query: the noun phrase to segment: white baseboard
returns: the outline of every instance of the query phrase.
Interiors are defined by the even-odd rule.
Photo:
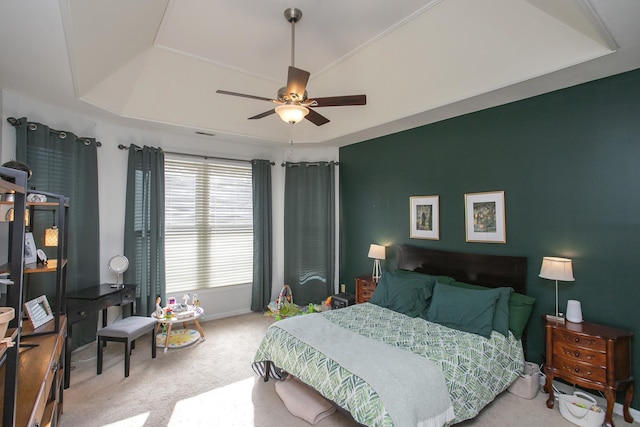
[[[597,401],[600,406],[606,407],[606,400],[602,396],[594,394],[592,390],[586,390],[576,387],[574,387],[565,383],[557,381],[554,381],[553,383],[556,389],[562,392],[568,394],[572,394],[575,390],[580,391],[585,393],[592,397]],[[613,412],[618,415],[623,416],[623,405],[617,402],[614,405]],[[636,409],[630,407],[629,411],[631,415],[634,419],[636,421],[640,420],[640,411]],[[539,381],[541,386],[545,385],[545,378],[542,374]]]
[[[246,314],[252,313],[251,309],[245,308],[237,309],[224,312],[220,313],[220,312],[213,314],[209,314],[205,311],[205,319],[199,321],[203,322],[230,317]]]

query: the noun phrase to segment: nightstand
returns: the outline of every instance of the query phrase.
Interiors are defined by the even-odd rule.
[[[586,322],[582,323],[562,322],[545,319],[546,357],[545,367],[546,381],[544,390],[550,394],[545,405],[551,409],[554,404],[554,394],[552,384],[555,377],[562,378],[570,383],[586,388],[600,391],[604,393],[607,403],[605,418],[605,426],[613,427],[612,414],[617,390],[626,390],[623,411],[625,421],[630,423],[634,421],[628,410],[633,396],[633,379],[631,371],[631,343],[633,332]]]
[[[364,275],[356,278],[356,304],[368,302],[376,288],[377,284],[377,280],[373,280],[371,275]]]

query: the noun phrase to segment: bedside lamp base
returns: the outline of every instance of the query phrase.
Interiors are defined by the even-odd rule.
[[[545,316],[547,320],[550,320],[558,322],[565,322],[565,318],[561,315],[563,314],[556,315],[558,316],[552,314],[548,314]]]

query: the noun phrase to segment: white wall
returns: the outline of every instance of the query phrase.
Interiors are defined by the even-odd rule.
[[[5,121],[9,117],[27,117],[30,121],[41,122],[55,129],[71,131],[79,136],[94,137],[103,144],[98,150],[100,233],[100,282],[114,282],[114,275],[107,268],[108,261],[112,256],[123,252],[123,241],[127,156],[127,151],[118,149],[119,144],[150,145],[168,151],[250,160],[255,158],[268,159],[276,163],[272,170],[274,235],[273,259],[273,283],[272,300],[277,296],[283,284],[284,168],[280,164],[285,161],[301,161],[338,160],[338,149],[294,145],[292,152],[290,147],[282,148],[262,147],[222,141],[215,137],[187,136],[163,132],[148,131],[96,121],[42,102],[4,91],[2,95],[2,119],[0,147],[1,163],[15,157],[15,129]],[[247,285],[222,288],[198,292],[208,320],[250,312],[251,287]],[[108,317],[115,317],[118,312],[112,309]]]

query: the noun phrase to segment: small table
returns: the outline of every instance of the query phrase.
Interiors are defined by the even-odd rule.
[[[588,322],[574,323],[569,321],[561,322],[545,319],[546,357],[545,367],[546,381],[544,388],[549,394],[546,404],[548,408],[553,408],[555,400],[554,398],[553,381],[556,376],[573,384],[603,392],[607,402],[605,421],[606,427],[613,427],[612,414],[616,398],[616,392],[626,390],[623,411],[624,418],[627,423],[634,422],[629,410],[633,395],[633,378],[631,374],[632,346],[633,332]]]
[[[157,317],[155,312],[150,315],[157,323],[155,331],[157,335],[161,325],[166,325],[167,327],[164,351],[166,354],[168,348],[171,330],[173,325],[177,323],[182,323],[184,328],[186,329],[186,322],[193,321],[196,329],[199,333],[202,340],[206,339],[205,338],[204,332],[197,320],[204,314],[204,310],[200,307],[189,306],[187,311],[183,313],[186,314],[191,313],[191,315],[186,317],[181,313],[174,313],[173,317],[169,318],[164,317],[160,318]]]

